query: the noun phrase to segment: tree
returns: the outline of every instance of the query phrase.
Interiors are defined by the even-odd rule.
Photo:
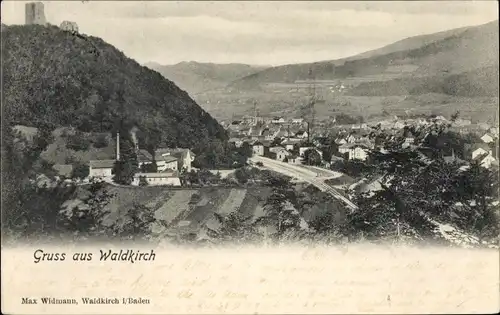
[[[336,143],[334,137],[330,138],[327,144],[323,146],[321,150],[322,152],[323,159],[326,161],[331,161],[331,159],[332,155],[336,155],[339,153],[338,150],[338,144]]]
[[[73,207],[68,215],[63,218],[63,224],[65,225],[68,232],[76,232],[78,236],[86,237],[103,235],[108,232],[108,228],[103,224],[104,218],[111,212],[105,208],[115,195],[109,192],[104,182],[93,181],[87,189],[87,196],[83,200],[83,205]]]
[[[257,224],[272,225],[277,229],[276,236],[279,240],[286,232],[298,232],[300,229],[300,215],[299,211],[296,207],[298,204],[298,198],[295,190],[289,179],[281,177],[273,177],[268,178],[268,185],[272,187],[272,192],[267,199],[264,208],[265,215],[257,220]]]
[[[140,168],[142,173],[154,173],[158,172],[158,169],[156,161],[151,162],[153,163],[148,163],[142,164]]]
[[[317,166],[321,165],[322,159],[320,154],[314,149],[309,149],[304,152],[304,158],[303,163],[307,165],[312,165]]]
[[[248,158],[252,157],[253,153],[253,152],[252,148],[248,142],[243,142],[243,143],[239,149],[239,153],[243,156],[247,158]]]
[[[232,212],[226,215],[222,215],[214,212],[214,215],[219,224],[217,230],[208,229],[212,237],[218,240],[218,242],[225,243],[247,243],[253,241],[255,241],[261,237],[254,225],[252,216],[245,216],[238,212]]]
[[[456,223],[461,228],[472,233],[482,240],[497,242],[499,233],[499,221],[498,206],[493,205],[498,196],[498,170],[490,170],[482,167],[478,161],[471,162],[470,168],[458,176],[457,186],[458,190],[457,192],[461,207],[455,210],[459,215]]]
[[[125,218],[122,223],[117,223],[113,228],[113,234],[118,237],[124,239],[133,239],[137,240],[143,239],[147,239],[150,235],[151,230],[150,229],[151,223],[155,222],[154,212],[152,209],[142,204],[135,203],[127,210]]]
[[[119,184],[128,185],[132,183],[134,176],[138,169],[138,165],[137,156],[135,151],[135,147],[131,139],[122,136],[120,144],[120,160],[115,162],[112,173],[114,174],[113,181]]]
[[[1,147],[2,165],[1,169],[2,183],[1,187],[2,193],[2,235],[10,239],[48,236],[52,236],[60,230],[57,223],[61,205],[72,196],[76,186],[60,183],[52,187],[39,187],[31,180],[36,178],[35,166],[40,160],[40,155],[53,140],[51,126],[41,125],[33,141],[29,141],[24,137],[14,132],[9,117],[2,116],[2,127]]]
[[[71,176],[71,178],[74,178],[83,179],[89,176],[89,165],[85,164],[81,162],[78,161],[73,164],[73,168]]]
[[[83,132],[79,131],[78,131],[73,135],[69,136],[65,139],[67,139],[66,147],[73,150],[78,151],[85,151],[89,149],[91,144],[91,143],[86,137]]]
[[[371,165],[365,169],[365,176],[372,185],[370,189],[354,193],[354,201],[359,208],[348,215],[348,220],[344,232],[352,237],[357,237],[361,232],[364,237],[375,239],[408,237],[413,240],[440,237],[434,230],[439,222],[447,222],[482,239],[498,235],[498,214],[493,210],[492,203],[498,192],[496,181],[497,174],[487,170],[473,163],[467,171],[463,171],[461,163],[444,161],[438,147],[419,148],[415,150],[406,150],[388,143],[387,147],[392,148],[386,153],[371,153]],[[447,134],[446,126],[432,125],[422,132],[427,133],[434,132],[436,138]]]
[[[105,134],[102,134],[98,136],[94,142],[93,145],[95,148],[104,148],[108,146],[109,145],[107,137]]]
[[[148,181],[147,181],[145,176],[140,176],[139,179],[139,186],[147,186],[149,185]]]
[[[235,171],[235,176],[237,180],[240,184],[245,184],[248,182],[249,178],[249,174],[247,173],[245,168],[240,168]]]

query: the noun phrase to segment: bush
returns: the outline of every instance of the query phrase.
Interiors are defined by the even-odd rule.
[[[248,181],[250,176],[249,175],[244,168],[240,168],[235,171],[235,176],[238,182],[238,183],[242,184],[246,184]]]
[[[139,179],[139,186],[147,186],[149,185],[147,181],[145,176],[140,176]]]
[[[85,151],[89,149],[91,144],[91,143],[85,136],[82,132],[78,132],[74,135],[68,136],[67,139],[66,147],[75,151]]]
[[[86,178],[89,174],[89,166],[86,164],[79,162],[77,162],[73,164],[73,168],[71,176],[73,178],[77,178],[82,179]]]
[[[95,140],[93,144],[94,147],[97,148],[103,148],[108,146],[109,144],[108,140],[106,136],[107,135],[99,135]]]

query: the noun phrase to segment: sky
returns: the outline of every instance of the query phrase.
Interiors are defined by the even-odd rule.
[[[338,59],[381,47],[407,37],[441,31],[466,26],[483,24],[498,18],[497,1],[426,1],[404,2],[361,1],[299,2],[280,1],[268,2],[251,1],[247,2],[225,1],[105,1],[91,0],[84,3],[76,1],[43,1],[48,22],[57,25],[66,20],[73,21],[78,24],[81,33],[100,37],[140,63],[154,62],[162,64],[173,64],[184,61],[223,63],[243,63],[259,65],[277,65]],[[2,1],[1,19],[4,24],[24,24],[24,6],[27,1]]]

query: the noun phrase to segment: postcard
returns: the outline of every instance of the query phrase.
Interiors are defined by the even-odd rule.
[[[1,280],[2,314],[374,314],[496,313],[500,310],[498,109],[499,105],[499,44],[498,7],[495,1],[301,1],[10,1],[2,1],[2,98],[1,166],[2,236]]]

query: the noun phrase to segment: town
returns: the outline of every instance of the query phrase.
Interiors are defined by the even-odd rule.
[[[402,149],[414,150],[424,145],[430,134],[419,134],[418,129],[432,124],[449,125],[449,129],[463,135],[472,134],[476,136],[476,142],[465,144],[460,153],[450,149],[442,158],[453,160],[466,166],[469,162],[479,160],[481,165],[486,168],[498,167],[498,127],[492,127],[485,124],[472,124],[467,120],[458,118],[452,121],[441,116],[401,119],[397,117],[390,120],[348,125],[335,125],[331,128],[316,127],[316,135],[312,135],[307,123],[303,118],[286,120],[281,117],[246,117],[223,124],[230,135],[229,143],[236,148],[247,146],[251,147],[252,155],[295,165],[310,165],[334,170],[335,162],[354,160],[367,162],[371,151],[385,152],[384,142],[379,141],[378,134],[383,132],[399,143]],[[131,185],[136,186],[153,185],[181,186],[180,174],[198,170],[191,165],[195,159],[195,155],[190,148],[159,148],[153,154],[144,149],[140,149],[136,142],[135,147],[139,171],[134,176]],[[120,160],[120,134],[116,135],[116,158],[111,160],[91,160],[88,165],[88,176],[82,180],[99,179],[113,184],[113,169],[115,162]],[[53,166],[70,182],[73,165],[57,164]],[[230,169],[215,169],[210,172],[228,174],[235,171]],[[149,171],[153,165],[154,171]]]

